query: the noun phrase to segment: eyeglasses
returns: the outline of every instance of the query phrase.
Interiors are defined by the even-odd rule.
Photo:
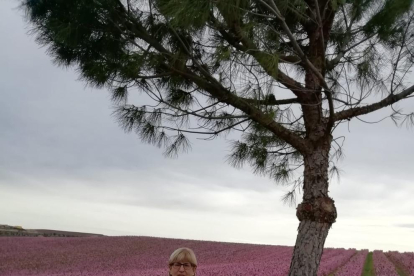
[[[185,270],[190,270],[195,266],[190,263],[182,263],[177,262],[170,264],[173,268],[177,270],[181,268],[182,265],[184,269]]]

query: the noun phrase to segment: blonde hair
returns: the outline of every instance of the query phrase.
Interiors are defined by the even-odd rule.
[[[197,267],[197,260],[193,250],[192,250],[188,248],[178,248],[180,249],[176,249],[171,255],[169,259],[169,265],[170,265],[175,262],[182,262],[186,261],[190,263],[194,266]]]

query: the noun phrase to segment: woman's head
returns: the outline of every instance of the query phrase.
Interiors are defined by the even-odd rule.
[[[197,265],[197,261],[196,257],[194,253],[191,249],[187,248],[179,248],[172,253],[169,259],[169,276],[194,276],[196,271]]]

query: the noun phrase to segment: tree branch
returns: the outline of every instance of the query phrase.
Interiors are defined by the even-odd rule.
[[[297,56],[289,55],[285,55],[283,56],[279,56],[279,63],[287,63],[294,64],[301,63],[302,60]]]
[[[275,121],[268,115],[256,108],[251,104],[240,98],[226,89],[220,84],[208,82],[187,69],[186,72],[182,72],[180,73],[190,79],[201,88],[208,92],[213,96],[221,101],[226,103],[242,111],[252,119],[257,122],[295,148],[300,152],[303,153],[307,152],[308,148],[307,142],[299,136],[294,133],[290,130],[284,127],[279,123]]]
[[[355,108],[351,108],[340,112],[335,113],[334,118],[335,121],[350,119],[354,117],[370,113],[397,102],[405,98],[409,98],[414,92],[414,85],[397,94],[391,94],[387,97],[379,102],[362,107]]]
[[[277,99],[273,97],[269,97],[269,98],[264,100],[260,100],[245,98],[239,98],[249,103],[251,103],[261,105],[267,105],[265,106],[272,105],[283,105],[288,104],[299,103],[299,99],[297,98],[284,99],[280,100],[275,100]]]
[[[174,131],[178,131],[180,132],[196,134],[211,135],[217,135],[220,133],[230,129],[234,127],[250,120],[251,119],[244,119],[234,124],[219,130],[211,132],[195,131],[185,130],[177,128],[174,128],[166,126],[158,126],[157,128],[170,130]]]

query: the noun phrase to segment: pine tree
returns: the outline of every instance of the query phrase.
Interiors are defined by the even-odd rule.
[[[292,189],[284,199],[292,201],[299,190],[303,195],[302,201],[297,207],[297,217],[300,222],[289,275],[294,276],[316,275],[328,232],[337,217],[334,201],[328,195],[329,175],[337,170],[333,162],[341,157],[342,150],[339,138],[334,137],[334,130],[339,124],[383,108],[390,108],[390,117],[397,123],[414,124],[414,113],[404,113],[393,106],[397,102],[412,97],[414,86],[409,86],[408,76],[414,60],[413,48],[414,36],[413,22],[414,11],[410,0],[149,0],[20,0],[39,43],[48,47],[48,51],[57,64],[65,66],[77,65],[81,77],[91,85],[112,90],[112,100],[117,104],[116,115],[125,131],[135,131],[143,141],[165,149],[165,155],[174,156],[189,147],[188,135],[196,134],[212,139],[236,130],[241,133],[240,139],[234,142],[229,162],[237,168],[248,162],[256,173],[270,176],[278,183],[292,183]],[[136,106],[128,102],[128,94],[137,92],[149,97],[151,104]],[[295,181],[293,177],[302,167],[303,173]]]

